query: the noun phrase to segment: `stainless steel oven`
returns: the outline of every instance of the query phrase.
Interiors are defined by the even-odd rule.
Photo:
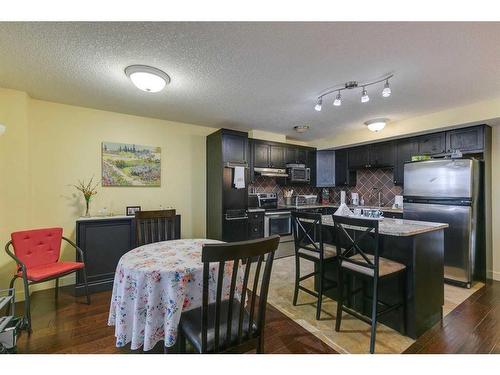
[[[292,220],[290,211],[269,211],[265,213],[264,222],[264,236],[267,237],[276,234],[280,235],[280,242],[277,250],[275,254],[275,258],[280,258],[293,255],[295,254],[294,242],[292,232]]]

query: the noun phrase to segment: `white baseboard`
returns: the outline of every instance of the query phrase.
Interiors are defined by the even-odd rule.
[[[25,297],[23,284],[22,279],[18,278],[14,286],[16,290],[16,298],[15,296],[17,302],[24,301]],[[30,295],[36,291],[54,288],[55,286],[55,281],[50,281],[43,283],[30,286]],[[59,286],[66,286],[75,284],[75,275],[67,275],[60,278],[59,281]]]
[[[500,281],[500,272],[498,271],[489,270],[488,272],[487,270],[487,278],[490,279],[497,280],[495,281]]]

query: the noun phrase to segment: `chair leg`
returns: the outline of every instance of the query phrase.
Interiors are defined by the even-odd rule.
[[[340,331],[342,316],[342,308],[344,296],[344,285],[343,274],[341,270],[341,267],[339,265],[338,270],[338,289],[337,308],[335,330],[335,331],[339,332]]]
[[[318,263],[319,271],[319,277],[318,294],[317,307],[316,316],[316,320],[320,320],[321,309],[322,303],[323,292],[324,274],[324,268],[321,262]]]
[[[402,301],[403,309],[402,307],[403,321],[402,319],[403,325],[403,332],[405,336],[407,332],[407,283],[406,272],[402,272],[401,276],[402,280]]]
[[[376,332],[377,321],[378,299],[378,278],[374,276],[373,284],[373,288],[372,311],[372,317],[371,315],[372,323],[371,327],[370,348],[370,353],[373,354],[375,350]]]
[[[91,304],[90,295],[88,287],[88,282],[87,278],[86,267],[84,266],[82,270],[83,274],[84,281],[85,285],[85,288],[87,300],[87,304],[89,305]]]
[[[300,258],[296,253],[296,258],[295,277],[295,284],[293,302],[294,307],[297,303],[299,289],[300,267]]]
[[[264,335],[262,332],[258,340],[256,351],[257,354],[264,354]]]
[[[13,293],[16,291],[12,291],[15,282],[17,278],[15,275],[11,280],[9,286],[9,296]],[[9,305],[8,303],[8,308],[7,315],[11,315],[12,313],[13,305],[11,302]]]
[[[55,299],[58,300],[59,288],[59,278],[56,278],[55,283]]]
[[[31,316],[30,307],[30,301],[29,286],[28,281],[24,276],[23,279],[24,286],[25,300],[25,310],[24,314],[25,318],[25,322],[28,333],[32,332]]]
[[[179,342],[179,350],[181,354],[185,354],[186,352],[186,338],[184,334],[183,335],[182,330],[179,330],[179,334],[178,338]]]

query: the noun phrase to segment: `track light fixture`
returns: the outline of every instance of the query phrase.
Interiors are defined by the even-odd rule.
[[[359,83],[356,81],[350,81],[345,83],[343,87],[339,87],[330,89],[319,96],[317,100],[316,104],[314,108],[317,111],[321,111],[322,107],[322,99],[326,96],[336,92],[337,94],[333,102],[333,106],[340,107],[342,103],[341,90],[351,90],[360,87],[362,88],[361,99],[361,103],[367,103],[370,99],[367,91],[367,87],[373,85],[383,82],[386,82],[382,91],[382,95],[385,99],[390,96],[392,92],[389,84],[389,80],[395,75],[391,74],[381,79],[374,81],[363,83]]]

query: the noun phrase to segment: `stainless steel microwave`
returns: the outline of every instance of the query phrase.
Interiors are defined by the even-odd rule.
[[[306,168],[305,165],[299,164],[295,164],[297,165],[287,165],[287,169],[288,179],[291,182],[310,182],[310,168]]]

